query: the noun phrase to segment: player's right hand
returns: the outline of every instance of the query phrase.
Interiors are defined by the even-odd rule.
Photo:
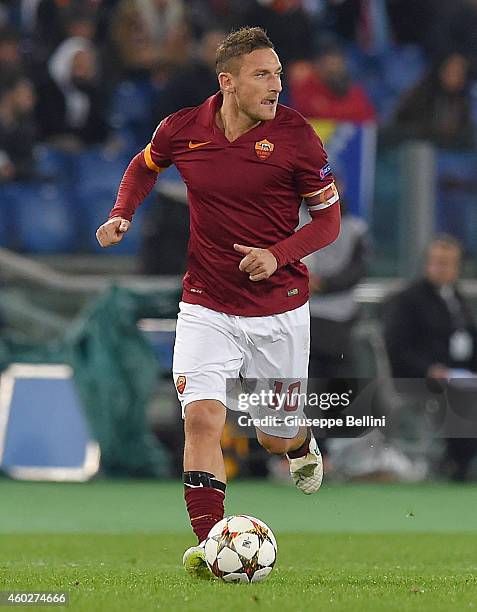
[[[123,236],[128,230],[130,226],[130,222],[124,218],[118,217],[113,217],[99,227],[96,233],[96,237],[101,247],[107,247],[118,243],[122,240]]]

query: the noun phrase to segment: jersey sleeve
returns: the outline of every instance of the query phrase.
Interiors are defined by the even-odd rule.
[[[295,182],[297,193],[304,198],[310,212],[324,209],[338,201],[339,197],[330,165],[321,140],[311,125],[306,123],[303,129],[302,136],[297,145],[297,150],[295,172]]]
[[[170,131],[171,126],[172,116],[168,116],[160,122],[153,134],[151,141],[144,149],[144,160],[149,169],[157,172],[161,172],[172,164],[172,157]]]

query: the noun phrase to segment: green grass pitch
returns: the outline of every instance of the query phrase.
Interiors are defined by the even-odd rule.
[[[325,485],[318,495],[306,497],[288,486],[256,482],[232,482],[227,495],[227,514],[248,513],[267,521],[278,539],[278,561],[268,581],[254,585],[230,585],[216,581],[207,583],[190,580],[181,567],[182,552],[194,542],[188,528],[179,482],[97,481],[84,485],[19,483],[0,479],[0,590],[29,591],[66,591],[71,595],[68,609],[85,611],[210,610],[221,612],[253,610],[305,611],[309,610],[378,611],[447,611],[477,610],[477,486],[435,485]]]

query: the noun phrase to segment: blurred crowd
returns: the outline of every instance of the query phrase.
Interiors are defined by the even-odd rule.
[[[477,56],[477,0],[456,0],[450,4],[428,0],[262,0],[4,0],[0,2],[0,182],[35,177],[34,145],[41,141],[72,153],[97,145],[134,152],[143,147],[160,119],[181,107],[195,105],[217,90],[213,56],[220,39],[231,29],[246,25],[262,25],[275,43],[286,71],[282,100],[309,117],[363,122],[377,121],[385,138],[424,137],[443,147],[473,148],[477,106],[473,67]]]

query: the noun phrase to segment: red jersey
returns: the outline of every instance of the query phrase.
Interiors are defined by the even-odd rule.
[[[298,224],[299,209],[303,197],[322,190],[333,182],[323,145],[314,130],[298,112],[279,104],[274,120],[263,122],[231,143],[216,123],[216,114],[222,103],[222,93],[217,93],[198,107],[184,109],[169,116],[160,123],[144,153],[148,167],[157,170],[175,164],[187,186],[190,215],[190,237],[188,249],[188,268],[183,281],[183,301],[204,306],[227,314],[245,316],[263,316],[281,313],[300,307],[308,300],[308,271],[299,260],[279,268],[270,278],[257,282],[250,281],[248,274],[239,270],[239,264],[243,256],[233,249],[234,243],[255,247],[268,248],[293,234]]]

